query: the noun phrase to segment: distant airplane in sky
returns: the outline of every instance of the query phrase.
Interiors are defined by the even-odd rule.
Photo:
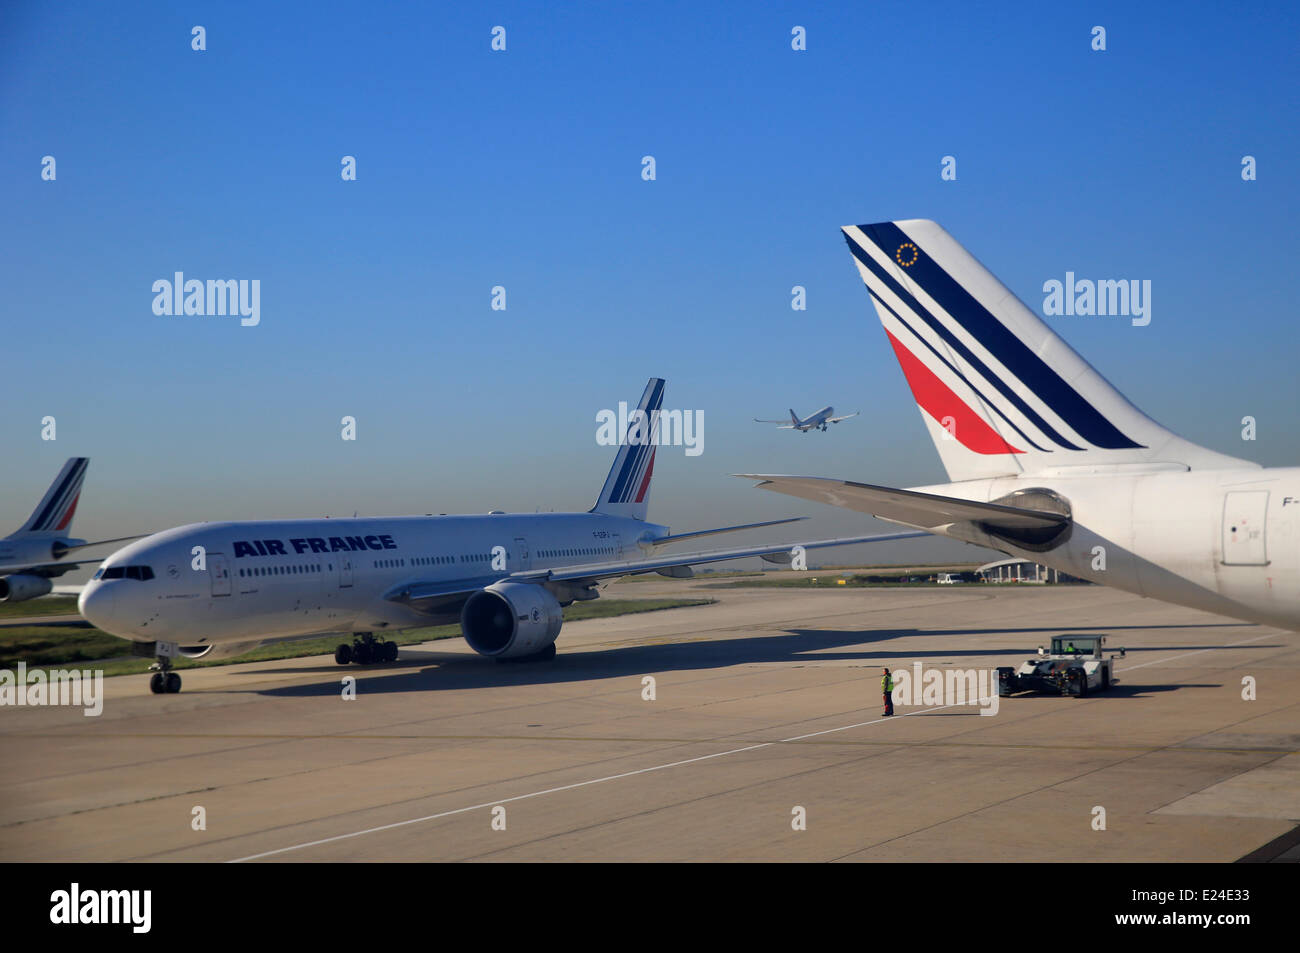
[[[912,220],[844,227],[844,235],[950,481],[906,490],[817,476],[751,475],[765,489],[867,513],[878,518],[1008,553],[1102,585],[1239,619],[1300,631],[1300,467],[1269,468],[1192,444],[1145,416],[934,221]]]
[[[170,669],[172,659],[238,655],[263,643],[332,634],[351,636],[334,653],[339,664],[395,661],[398,645],[373,635],[458,621],[471,649],[499,661],[554,659],[564,605],[597,598],[602,585],[622,576],[652,572],[677,579],[691,576],[690,566],[760,555],[774,562],[802,561],[804,550],[926,535],[915,532],[683,553],[663,553],[660,547],[701,537],[792,522],[786,519],[675,534],[646,519],[665,381],[650,379],[595,505],[589,512],[223,522],[190,524],[150,536],[111,554],[82,593],[79,606],[84,617],[103,631],[139,643],[159,660],[149,686],[155,694],[180,691],[180,676]]]
[[[68,537],[89,462],[88,458],[75,457],[68,460],[32,514],[19,530],[0,540],[0,602],[18,602],[51,593],[53,579],[84,564],[101,562],[105,557],[97,556],[86,559],[65,559],[69,554],[103,544],[120,542],[140,537],[126,537],[92,542]]]
[[[802,419],[790,408],[790,421],[776,420],[764,420],[755,418],[755,422],[774,424],[781,424],[777,429],[786,429],[797,430],[805,433],[814,429],[827,430],[826,423],[837,423],[843,420],[859,415],[860,412],[837,417],[833,416],[834,408],[830,406],[825,406],[808,417]]]

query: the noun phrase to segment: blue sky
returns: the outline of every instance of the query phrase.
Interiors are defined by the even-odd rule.
[[[426,4],[15,4],[0,10],[0,175],[7,184],[0,240],[5,394],[2,526],[18,525],[66,456],[93,458],[76,530],[110,536],[201,519],[587,508],[613,455],[594,441],[596,411],[636,398],[650,375],[668,378],[666,406],[704,411],[705,453],[660,452],[650,515],[679,529],[807,513],[812,533],[870,532],[872,520],[749,489],[732,471],[802,472],[909,486],[944,477],[837,226],[913,216],[937,219],[1037,311],[1044,281],[1065,275],[1151,279],[1152,324],[1140,329],[1119,318],[1051,318],[1054,328],[1142,409],[1191,440],[1272,466],[1300,463],[1294,286],[1298,207],[1296,6],[955,4]],[[232,318],[154,316],[151,284],[173,275],[261,280],[261,325],[244,329]],[[750,421],[827,405],[864,414],[826,434],[779,433]],[[943,558],[962,549],[931,540],[890,549],[899,558]],[[790,310],[791,286],[807,287],[808,311]],[[1257,157],[1258,181],[1241,181],[1241,156]],[[957,157],[957,181],[940,181],[942,156]],[[507,288],[507,311],[489,310],[492,286]],[[1240,419],[1256,416],[1259,439],[1242,442]],[[340,180],[342,156],[357,157],[357,181]],[[339,439],[342,416],[357,418],[358,440]],[[43,416],[57,418],[57,441],[39,439]],[[1092,26],[1107,28],[1107,51],[1090,49]],[[488,48],[496,24],[507,28],[505,53]],[[189,48],[194,24],[206,27],[206,52]],[[655,156],[657,180],[641,180],[641,156]],[[790,49],[794,25],[807,28],[807,51]],[[56,157],[57,180],[41,181],[44,155]]]

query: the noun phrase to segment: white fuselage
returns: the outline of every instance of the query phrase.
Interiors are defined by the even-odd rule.
[[[918,491],[984,502],[994,502],[1018,490],[1040,486],[1054,491],[1069,502],[1073,524],[1067,539],[1046,552],[1018,546],[962,523],[940,533],[995,548],[1088,580],[1160,600],[1246,620],[1300,630],[1300,468],[1203,470],[1197,471],[1098,466],[1088,473],[997,478],[914,488]]]
[[[613,561],[642,555],[650,539],[667,535],[666,527],[637,520],[594,513],[561,513],[203,523],[178,527],[132,543],[107,558],[80,598],[82,614],[105,632],[138,642],[161,641],[193,646],[241,644],[322,634],[396,630],[453,621],[460,611],[430,615],[384,597],[396,589],[416,583],[470,583],[485,586],[516,572]]]

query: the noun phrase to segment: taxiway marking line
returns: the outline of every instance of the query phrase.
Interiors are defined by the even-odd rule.
[[[1154,664],[1160,664],[1182,658],[1211,651],[1217,651],[1258,641],[1264,638],[1277,637],[1270,633],[1221,646],[1217,646],[1193,651],[1160,659],[1153,660],[1132,666],[1127,666],[1119,670],[1121,673],[1142,668]]]
[[[578,782],[419,817],[259,853],[235,859],[228,863],[240,863],[353,838],[478,810],[644,774],[678,767],[772,746],[885,722],[890,719],[883,717],[872,720],[809,733],[775,741],[754,744],[711,754]],[[950,705],[916,711],[893,717],[899,718],[922,714],[958,706]]]

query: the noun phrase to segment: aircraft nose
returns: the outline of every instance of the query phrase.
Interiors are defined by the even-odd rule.
[[[83,589],[78,601],[78,608],[82,616],[93,625],[102,630],[111,632],[114,620],[115,587],[92,582]]]

